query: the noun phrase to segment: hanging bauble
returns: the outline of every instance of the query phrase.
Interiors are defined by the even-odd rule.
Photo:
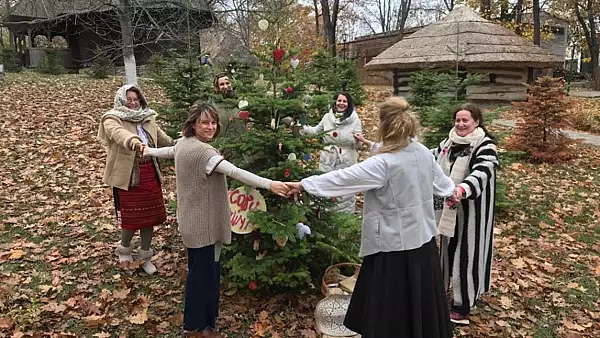
[[[297,159],[296,154],[294,153],[290,153],[288,156],[288,160],[291,161],[296,161]]]
[[[288,240],[288,236],[278,236],[274,238],[278,246],[283,247],[285,246]]]
[[[297,56],[295,55],[291,57],[290,63],[293,69],[296,69],[299,64],[300,61],[299,60]]]
[[[308,153],[304,155],[304,160],[307,161],[311,159],[311,155]]]
[[[291,170],[288,168],[287,168],[284,173],[284,177],[286,178],[290,176],[291,174]]]
[[[267,250],[263,251],[262,253],[258,253],[256,257],[256,260],[261,260],[266,256],[267,252]]]
[[[311,228],[306,225],[302,223],[297,223],[296,225],[298,229],[298,238],[302,240],[305,236],[306,235],[311,235]]]
[[[248,288],[251,292],[252,291],[256,290],[258,286],[257,285],[256,281],[251,281],[250,283],[249,281]]]
[[[286,93],[291,94],[293,93],[294,89],[290,86],[289,86],[285,89],[286,91]]]
[[[238,113],[238,117],[245,120],[249,118],[249,112],[247,111],[239,111]]]
[[[261,19],[260,21],[259,19],[258,25],[259,29],[263,31],[269,28],[269,22],[266,20],[265,19]]]
[[[271,129],[276,129],[276,122],[275,118],[272,118],[270,125]]]
[[[246,100],[240,100],[238,103],[238,108],[241,109],[245,109],[247,106],[248,108],[249,102]]]
[[[277,46],[277,48],[273,50],[273,54],[275,61],[280,62],[282,61],[286,53],[286,51]]]

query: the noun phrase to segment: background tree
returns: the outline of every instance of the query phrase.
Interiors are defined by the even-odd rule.
[[[576,143],[561,131],[568,126],[567,120],[568,115],[567,111],[568,103],[564,94],[564,90],[558,79],[550,77],[540,77],[535,84],[529,86],[527,101],[515,103],[514,108],[519,116],[515,131],[508,144],[508,148],[525,152],[535,161],[552,162],[561,162],[573,158],[573,149],[568,146]]]

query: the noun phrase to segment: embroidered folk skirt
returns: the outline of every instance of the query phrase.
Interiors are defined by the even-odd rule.
[[[129,190],[124,190],[117,188],[113,188],[113,192],[117,222],[123,229],[132,230],[138,230],[144,228],[153,227],[162,223],[166,220],[166,211],[163,198],[161,185],[152,162],[140,164],[140,182],[138,186],[129,188]]]
[[[453,337],[452,326],[450,321],[448,305],[444,288],[435,238],[418,249],[392,252],[382,252],[364,257],[362,265],[344,322],[344,326],[366,338],[446,338]]]

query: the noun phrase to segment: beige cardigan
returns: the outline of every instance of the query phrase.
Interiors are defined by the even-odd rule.
[[[136,124],[132,122],[124,121],[114,116],[107,115],[102,122],[105,132],[109,141],[107,145],[107,156],[105,169],[102,183],[128,191],[133,169],[136,152],[131,150],[131,143],[133,139],[137,139],[141,141],[137,133]],[[173,145],[173,141],[156,123],[155,116],[151,116],[142,121],[142,126],[152,140],[156,147],[163,147]]]
[[[225,244],[231,243],[231,229],[230,212],[226,176],[218,172],[206,173],[207,164],[210,158],[220,153],[210,145],[202,142],[195,137],[188,137],[179,139],[175,147],[175,159],[177,191],[177,218],[180,232],[184,246],[188,248],[199,248],[212,245],[218,242]]]

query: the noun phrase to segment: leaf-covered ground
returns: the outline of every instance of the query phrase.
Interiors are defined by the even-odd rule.
[[[95,138],[99,115],[111,107],[115,90],[122,84],[120,80],[92,80],[73,75],[50,77],[27,73],[9,76],[6,84],[0,87],[0,294],[0,337],[178,337],[181,320],[182,293],[185,274],[185,256],[172,219],[158,230],[154,241],[159,274],[149,277],[132,267],[118,266],[113,251],[119,233],[113,222],[110,190],[101,185],[104,149]],[[497,219],[493,289],[473,313],[471,326],[455,329],[458,337],[600,337],[599,283],[600,279],[599,168],[600,151],[596,148],[582,148],[579,158],[565,165],[543,166],[519,163],[509,164],[500,174],[507,184],[512,207]],[[220,328],[229,337],[316,337],[312,312],[321,295],[315,292],[275,295],[262,295],[239,291],[232,295],[223,295]],[[361,110],[366,132],[372,135],[376,127],[376,104],[370,101]],[[153,106],[166,103],[164,95],[149,81],[141,81]],[[173,200],[173,176],[165,186],[167,200]],[[370,90],[372,101],[379,101],[388,94]]]

